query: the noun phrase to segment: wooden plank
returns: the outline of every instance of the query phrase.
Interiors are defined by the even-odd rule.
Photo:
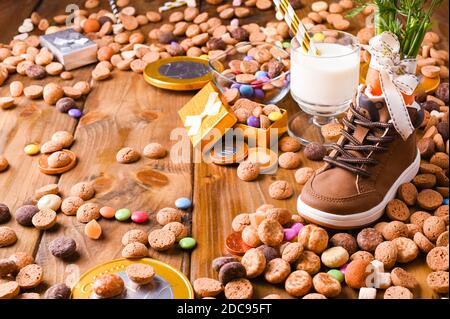
[[[30,143],[43,143],[49,139],[53,133],[59,130],[67,130],[73,132],[77,121],[65,114],[60,113],[52,106],[47,105],[43,100],[30,100],[23,96],[15,99],[17,106],[11,110],[0,110],[0,153],[4,155],[10,163],[10,168],[0,175],[0,202],[6,203],[14,214],[16,209],[24,204],[32,201],[35,189],[47,184],[57,182],[57,177],[41,174],[38,168],[38,156],[30,157],[23,152],[24,146]],[[40,236],[40,232],[33,228],[22,227],[13,220],[7,225],[14,228],[19,238],[17,245],[0,249],[0,257],[6,257],[17,251],[35,252]],[[56,81],[62,85],[69,85],[80,79],[88,79],[90,72],[85,69],[81,69],[73,72],[76,79],[65,82],[58,77],[47,76],[44,80],[31,80],[25,76],[17,75],[10,76],[0,89],[0,96],[9,96],[9,83],[15,80],[21,80],[25,86],[32,84],[44,85],[47,83]],[[64,7],[59,10],[54,1],[48,1],[40,6],[37,10],[44,18],[52,18],[55,14],[64,12],[65,2],[57,2]],[[27,7],[18,6],[14,9],[18,16],[26,12],[27,17],[31,12],[32,7],[29,11],[22,9]],[[16,29],[16,25],[10,24],[12,29]],[[14,19],[10,22],[22,23]],[[10,16],[16,17],[10,10]]]
[[[59,182],[62,193],[67,196],[72,185],[82,181],[92,181],[96,185],[97,194],[93,201],[102,205],[107,205],[117,208],[126,207],[132,210],[144,210],[150,212],[150,223],[142,225],[102,219],[100,223],[104,234],[99,240],[88,239],[84,234],[84,225],[77,222],[75,217],[59,215],[59,228],[55,231],[45,233],[40,244],[36,260],[46,269],[48,283],[62,282],[67,279],[66,268],[74,262],[81,273],[98,264],[117,258],[121,258],[121,238],[126,231],[137,227],[146,231],[161,227],[156,225],[155,216],[158,209],[169,206],[174,206],[175,199],[182,196],[191,197],[192,187],[192,169],[190,164],[175,164],[167,157],[161,160],[151,160],[143,158],[137,163],[126,165],[117,163],[115,159],[116,152],[123,147],[130,146],[141,152],[146,144],[157,141],[169,150],[171,146],[170,131],[182,125],[176,111],[191,98],[192,93],[175,93],[154,88],[143,80],[142,75],[115,70],[112,75],[112,79],[95,84],[94,89],[88,97],[84,109],[86,114],[81,120],[75,132],[76,141],[72,149],[78,155],[79,163],[75,169],[63,175]],[[78,245],[78,256],[73,260],[60,260],[52,256],[47,250],[48,242],[63,234],[73,237]],[[186,274],[189,272],[189,254],[176,247],[167,252],[161,253],[150,250],[151,256],[168,263]],[[157,9],[156,2],[135,4],[139,13]],[[184,222],[190,228],[190,214],[186,214]],[[146,34],[152,26],[147,26]]]

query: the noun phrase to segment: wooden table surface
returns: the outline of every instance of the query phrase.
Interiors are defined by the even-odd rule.
[[[0,259],[19,251],[26,251],[36,256],[36,262],[44,267],[45,284],[40,287],[42,291],[49,285],[60,282],[74,283],[80,274],[94,266],[121,256],[121,236],[131,228],[140,228],[149,231],[158,227],[154,219],[157,209],[173,205],[176,198],[183,196],[193,198],[194,208],[183,219],[191,228],[192,236],[198,240],[198,246],[191,253],[175,248],[163,253],[149,251],[152,257],[168,263],[180,270],[192,280],[203,276],[215,277],[210,265],[212,259],[226,253],[224,246],[225,238],[231,231],[231,222],[234,216],[242,212],[251,212],[264,203],[269,203],[295,211],[296,198],[302,189],[294,180],[294,171],[279,169],[276,175],[263,175],[255,182],[243,182],[237,178],[235,167],[224,167],[211,164],[175,164],[170,161],[169,156],[162,160],[141,159],[138,163],[127,165],[115,163],[115,153],[125,145],[140,150],[150,142],[159,142],[169,149],[176,141],[170,141],[170,131],[183,126],[176,112],[193,96],[194,92],[176,93],[155,88],[145,83],[140,74],[115,70],[110,80],[94,83],[94,88],[87,98],[81,101],[85,115],[79,122],[41,101],[32,101],[22,97],[17,99],[17,108],[0,112],[0,153],[6,156],[12,166],[5,172],[0,174],[0,201],[8,205],[12,212],[32,199],[35,189],[50,183],[58,183],[63,196],[67,196],[71,186],[82,181],[93,181],[97,192],[94,202],[115,207],[127,207],[132,210],[145,210],[151,212],[149,224],[141,225],[102,219],[103,237],[99,240],[90,240],[84,234],[84,224],[77,223],[76,218],[59,213],[57,227],[45,232],[23,227],[12,221],[7,224],[17,232],[19,240],[14,246],[0,249]],[[67,130],[75,135],[76,141],[71,149],[77,154],[79,161],[76,168],[58,177],[41,174],[37,166],[38,158],[28,156],[22,151],[25,145],[32,142],[42,143],[50,139],[51,135],[57,130]],[[83,7],[83,0],[1,0],[0,5],[0,43],[8,43],[17,32],[18,25],[34,11],[49,19],[58,14],[64,14],[66,5],[73,2]],[[46,249],[50,241],[63,234],[74,238],[78,245],[78,255],[68,260],[56,259]],[[271,199],[268,194],[268,185],[279,178],[287,180],[295,187],[295,196],[283,201]],[[421,286],[414,295],[425,298],[436,297],[426,286],[425,279],[429,271],[422,257],[408,267],[419,279]],[[435,29],[443,38],[442,45],[448,49],[448,0],[434,18]],[[66,81],[50,77],[35,82],[46,83],[57,80],[63,85],[72,84],[79,80],[90,80],[91,65],[74,71],[75,79]],[[254,297],[259,298],[271,293],[278,293],[288,297],[281,286],[275,286],[256,280]],[[261,25],[274,19],[274,10],[263,12],[259,11],[241,23],[257,22]],[[163,1],[131,1],[140,13],[156,9]],[[299,110],[289,95],[279,104],[293,114]],[[215,12],[215,7],[200,0],[200,11]],[[28,85],[32,82],[25,77],[14,75],[6,83],[19,79]],[[341,297],[356,297],[356,292],[346,287]],[[303,159],[303,165],[316,168],[322,165]],[[8,84],[0,88],[0,96],[8,95]],[[156,24],[143,27],[144,35]],[[354,22],[359,26],[363,19],[357,18]],[[305,15],[308,9],[302,9],[299,14]],[[107,8],[107,1],[102,0],[102,6]],[[168,21],[166,13],[163,22]]]

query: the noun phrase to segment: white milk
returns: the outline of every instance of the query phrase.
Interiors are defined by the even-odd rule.
[[[299,52],[301,50],[292,50],[291,57],[291,93],[296,101],[300,104],[304,102],[315,105],[312,111],[333,113],[333,106],[341,105],[350,101],[356,91],[359,81],[359,67],[360,61],[359,50],[355,50],[349,47],[333,43],[315,43],[321,54],[319,57],[305,55]]]

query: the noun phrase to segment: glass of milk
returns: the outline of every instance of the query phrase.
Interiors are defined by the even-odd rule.
[[[320,126],[335,120],[336,116],[346,111],[349,106],[356,91],[359,83],[360,52],[358,39],[349,33],[333,30],[310,32],[315,45],[320,52],[317,56],[306,53],[295,37],[291,43],[291,83],[290,87],[291,95],[303,111],[303,122],[308,117],[308,122]],[[294,135],[304,135],[301,131]],[[305,127],[305,123],[297,125]]]

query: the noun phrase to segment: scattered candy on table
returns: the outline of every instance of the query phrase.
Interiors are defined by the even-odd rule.
[[[116,214],[116,210],[114,208],[107,206],[105,206],[100,208],[100,213],[102,217],[109,219],[114,218],[115,214]]]
[[[128,220],[131,216],[131,211],[129,209],[125,208],[120,208],[122,209],[118,209],[115,214],[115,218],[119,221],[124,221]]]
[[[84,231],[86,236],[92,239],[99,239],[102,233],[102,229],[99,223],[95,220],[92,220],[86,224],[85,227]]]
[[[71,117],[75,118],[79,118],[83,115],[81,111],[78,109],[71,109],[68,111],[68,115]]]
[[[273,112],[269,114],[268,118],[273,122],[280,120],[282,117],[282,113],[280,112]]]
[[[341,283],[344,281],[344,273],[337,269],[330,269],[327,273],[332,276],[336,279]]]
[[[194,238],[190,237],[185,237],[179,241],[179,246],[183,249],[188,250],[193,249],[196,245],[196,241]]]
[[[136,223],[144,223],[148,221],[148,213],[144,211],[134,211],[131,216],[131,220]]]
[[[192,202],[189,198],[183,197],[176,199],[175,204],[175,205],[177,208],[185,210],[191,208],[192,204]]]
[[[25,146],[24,151],[26,154],[31,156],[36,155],[40,152],[40,148],[38,144],[36,144],[32,143],[34,144],[29,144]]]

